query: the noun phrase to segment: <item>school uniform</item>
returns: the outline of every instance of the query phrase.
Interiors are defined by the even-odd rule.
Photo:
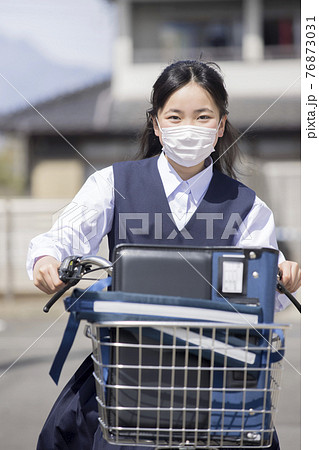
[[[59,220],[50,231],[32,240],[29,250],[28,261],[28,269],[31,276],[35,258],[44,255],[50,255],[60,260],[71,254],[96,254],[103,236],[108,235],[111,258],[113,248],[120,243],[208,246],[220,245],[277,247],[273,217],[271,211],[248,187],[213,169],[212,161],[208,157],[204,170],[187,181],[183,181],[168,162],[162,153],[161,156],[138,161],[130,161],[118,163],[91,176]],[[122,446],[113,446],[104,441],[98,424],[92,361],[87,358],[63,390],[54,406],[40,435],[37,450],[80,450],[84,449],[101,450],[115,448],[120,449],[133,448]],[[276,311],[283,309],[290,303],[284,295],[276,295]],[[276,435],[271,450],[280,449]]]

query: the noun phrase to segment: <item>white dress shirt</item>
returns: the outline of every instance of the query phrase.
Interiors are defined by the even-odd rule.
[[[97,254],[102,239],[111,231],[114,212],[114,186],[113,167],[109,166],[91,175],[69,205],[65,209],[62,214],[49,231],[31,239],[27,259],[27,270],[31,280],[35,258],[45,255],[49,255],[61,261],[67,256],[75,254],[82,255]],[[213,175],[211,160],[209,159],[204,170],[186,181],[182,180],[162,153],[158,160],[158,169],[173,217],[178,230],[182,230],[196,210],[207,190]],[[271,211],[264,202],[256,196],[255,201],[251,210],[241,225],[237,234],[234,238],[234,245],[241,247],[261,246],[277,249],[274,219]],[[276,294],[276,312],[285,308],[291,303],[284,294]],[[279,257],[279,263],[285,259],[280,252]]]

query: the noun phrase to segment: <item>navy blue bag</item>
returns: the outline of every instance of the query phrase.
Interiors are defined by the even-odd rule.
[[[133,439],[131,429],[137,426],[136,406],[139,400],[143,413],[139,415],[139,426],[143,429],[138,436],[149,443],[152,430],[157,426],[155,405],[158,393],[158,370],[159,358],[157,346],[161,335],[162,345],[167,347],[162,357],[165,367],[162,371],[160,404],[162,408],[169,409],[170,401],[172,352],[170,348],[174,342],[175,349],[174,363],[178,368],[179,374],[174,380],[173,420],[167,411],[160,414],[161,439],[168,439],[168,429],[174,427],[174,439],[181,439],[181,407],[186,405],[187,412],[184,418],[184,427],[189,430],[186,435],[189,441],[194,439],[193,425],[196,415],[196,440],[206,439],[207,427],[211,428],[211,438],[218,442],[222,439],[229,445],[244,439],[249,446],[258,441],[270,443],[273,430],[272,416],[273,412],[271,384],[272,366],[283,358],[283,352],[273,351],[271,341],[275,332],[282,347],[284,343],[282,333],[275,325],[258,323],[262,317],[262,308],[257,306],[236,305],[237,314],[233,313],[233,306],[226,303],[196,299],[117,292],[86,292],[76,288],[71,296],[65,300],[65,305],[76,321],[84,319],[91,323],[91,334],[94,349],[93,356],[101,422],[105,438],[116,443],[124,443]],[[143,349],[141,372],[144,389],[135,389],[139,372],[134,366],[139,354],[139,339],[147,343],[148,349]],[[185,401],[182,388],[186,372],[188,378],[186,387],[188,392]],[[116,361],[115,342],[122,345],[120,355]],[[148,324],[141,330],[135,326],[136,322]],[[163,320],[167,323],[163,331],[160,327]],[[121,414],[114,413],[114,408],[121,408]],[[187,369],[183,368],[187,352]],[[203,329],[199,330],[199,322],[203,323]],[[187,333],[183,326],[188,322]],[[195,393],[200,384],[200,394]],[[182,324],[176,331],[176,323]],[[213,383],[210,382],[213,368]],[[204,323],[211,325],[205,329]],[[187,351],[184,346],[187,338]],[[120,321],[121,327],[115,326]]]

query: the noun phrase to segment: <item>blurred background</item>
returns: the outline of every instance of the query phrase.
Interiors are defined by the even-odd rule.
[[[217,62],[221,67],[230,98],[229,119],[244,135],[239,144],[244,153],[239,176],[274,210],[279,244],[288,259],[300,261],[300,4],[297,0],[205,0],[147,1],[116,0],[67,1],[57,6],[53,1],[23,0],[13,3],[1,0],[0,31],[0,204],[1,224],[0,245],[2,249],[0,293],[11,296],[35,291],[28,281],[25,270],[25,256],[29,239],[50,227],[55,213],[63,208],[93,171],[134,155],[137,149],[137,135],[144,122],[152,84],[165,66],[177,59],[193,58]]]
[[[38,312],[46,299],[28,279],[25,269],[26,252],[31,238],[47,229],[92,172],[120,160],[132,158],[137,150],[138,134],[144,122],[152,84],[165,66],[177,59],[200,59],[206,62],[214,61],[220,65],[229,95],[229,119],[244,135],[239,143],[243,153],[242,160],[238,167],[241,180],[256,191],[274,212],[279,245],[287,258],[300,262],[300,25],[301,5],[299,0],[145,0],[67,0],[62,3],[51,0],[0,0],[0,246],[2,253],[0,264],[0,304],[2,321],[0,321],[1,365],[3,371],[25,349],[26,335],[32,342],[53,319],[46,323]],[[24,430],[24,436],[31,434],[29,447],[9,426],[3,433],[8,437],[5,449],[34,448],[34,440],[57,392],[46,375],[62,329],[62,324],[48,345],[31,356],[26,355],[0,382],[0,391],[10,379],[33,379],[34,388],[21,389],[25,395],[38,388],[43,402],[34,407],[34,420]],[[282,395],[286,414],[279,417],[284,450],[300,449],[299,380],[298,370],[291,369],[287,382],[295,394]],[[286,319],[294,324],[291,338],[294,345],[290,355],[294,368],[300,367],[299,338],[299,316],[289,307]],[[46,385],[39,387],[35,380],[41,366]],[[8,404],[1,411],[8,419],[12,410]],[[83,347],[78,352],[79,359],[74,364],[82,359]],[[16,398],[16,413],[21,410]],[[30,395],[26,400],[30,408]]]

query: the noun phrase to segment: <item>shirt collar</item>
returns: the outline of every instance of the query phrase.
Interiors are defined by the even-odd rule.
[[[164,188],[167,199],[182,183],[186,183],[178,174],[170,164],[166,158],[163,152],[162,152],[158,160],[158,169]],[[193,197],[196,203],[200,200],[205,192],[206,192],[213,175],[213,168],[212,159],[209,157],[207,160],[209,165],[202,171],[197,174],[193,177],[186,181],[187,184],[190,188]]]

